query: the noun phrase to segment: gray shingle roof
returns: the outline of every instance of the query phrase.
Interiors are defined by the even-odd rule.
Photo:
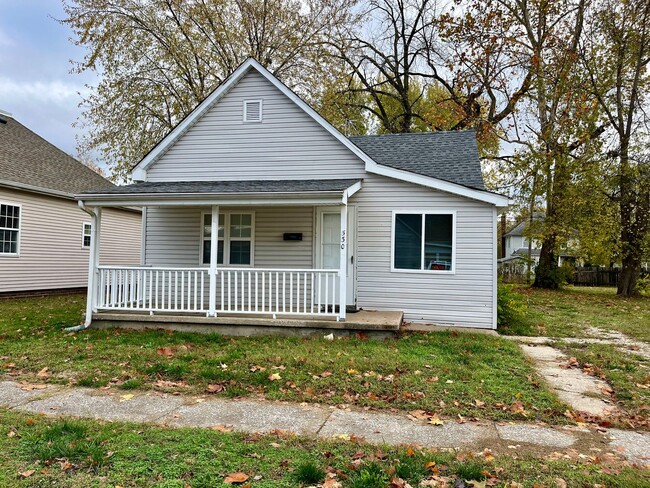
[[[143,182],[117,187],[100,189],[83,192],[80,196],[89,194],[98,195],[127,194],[131,195],[168,193],[179,194],[213,194],[236,193],[278,193],[343,191],[358,182],[358,179],[328,179],[324,180],[277,180],[229,181],[203,181],[181,182]]]
[[[6,124],[0,123],[0,180],[61,192],[71,195],[94,188],[112,188],[116,186],[110,182],[10,117],[4,117],[8,120]]]
[[[425,176],[439,179],[476,189],[485,190],[481,169],[475,130],[459,131],[429,132],[360,136],[348,138],[358,147],[379,164]]]
[[[514,226],[510,231],[505,234],[505,236],[524,236],[524,231],[530,224],[530,220],[528,216]],[[545,215],[543,212],[533,212],[533,221],[539,221],[544,219]]]

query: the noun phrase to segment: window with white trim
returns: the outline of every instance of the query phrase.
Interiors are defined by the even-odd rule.
[[[393,232],[393,270],[443,271],[450,272],[454,271],[454,248],[455,216],[451,213],[405,213],[394,213]]]
[[[20,219],[21,215],[21,209],[19,205],[4,204],[0,204],[0,255],[18,255],[19,249]]]
[[[263,105],[262,100],[243,100],[243,121],[248,123],[253,122],[262,122],[262,113]]]
[[[252,265],[254,226],[254,213],[230,212],[220,212],[218,226],[217,264],[221,265],[242,266]],[[211,246],[211,213],[204,213],[202,229],[202,264],[210,264]]]
[[[92,224],[90,223],[83,223],[82,230],[82,248],[90,248],[91,244]]]

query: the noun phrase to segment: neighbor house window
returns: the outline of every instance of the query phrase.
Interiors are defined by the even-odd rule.
[[[219,220],[217,264],[221,265],[242,266],[252,265],[253,241],[253,226],[254,218],[252,213],[226,212],[219,214]],[[202,239],[202,264],[210,264],[211,244],[211,214],[206,212],[203,216]]]
[[[19,251],[19,242],[21,209],[20,206],[7,204],[0,204],[0,255],[18,255]]]
[[[82,238],[82,247],[85,248],[90,248],[91,244],[91,239],[92,227],[90,223],[83,223]]]
[[[394,213],[393,249],[393,270],[441,271],[454,272],[454,238],[455,216],[450,213],[441,214],[433,213]]]
[[[262,100],[244,100],[243,105],[243,122],[262,122],[262,109],[263,105]]]

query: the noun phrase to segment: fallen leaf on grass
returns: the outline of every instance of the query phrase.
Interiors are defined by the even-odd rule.
[[[220,384],[208,384],[206,388],[206,392],[209,393],[218,393],[224,391],[226,389],[224,385]]]
[[[483,407],[485,404],[486,403],[480,400],[476,399],[475,400],[475,405],[478,407]]]
[[[225,485],[226,484],[237,484],[246,482],[249,478],[250,477],[246,474],[242,472],[235,472],[237,473],[232,473],[227,475],[224,480]]]
[[[225,433],[232,432],[233,429],[232,428],[222,424],[217,424],[219,425],[212,426],[211,429],[220,432]]]
[[[174,356],[174,350],[170,347],[160,347],[162,348],[157,348],[157,354],[160,355],[170,357]]]
[[[325,378],[329,377],[333,375],[334,374],[328,371],[325,371],[319,375],[320,377]]]
[[[336,480],[332,478],[328,478],[322,485],[322,488],[340,488],[342,487],[341,483]]]
[[[25,478],[27,478],[31,476],[35,473],[35,470],[31,469],[33,470],[28,470],[20,473],[20,477]]]
[[[37,374],[37,377],[42,378],[48,378],[50,375],[49,368],[45,367],[44,368],[40,370]]]
[[[281,379],[281,375],[278,373],[273,373],[268,376],[268,378],[271,382],[272,381],[280,380]]]

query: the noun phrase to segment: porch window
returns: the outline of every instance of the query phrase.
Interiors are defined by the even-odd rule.
[[[247,266],[252,264],[253,239],[253,213],[219,212],[219,219],[217,264],[224,265]],[[203,216],[202,239],[202,264],[210,264],[211,240],[211,214],[206,212]]]
[[[91,236],[92,228],[90,223],[83,223],[82,232],[82,248],[90,248],[91,242]]]
[[[6,204],[0,204],[0,255],[18,255],[19,249],[20,217],[21,206]]]
[[[395,213],[393,225],[393,270],[431,271],[454,272],[455,236],[455,215],[451,213]]]

